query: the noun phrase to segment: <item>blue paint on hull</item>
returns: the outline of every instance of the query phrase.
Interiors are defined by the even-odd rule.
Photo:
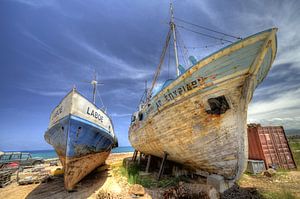
[[[45,134],[45,140],[54,147],[59,156],[67,157],[70,158],[79,157],[90,154],[97,153],[105,151],[110,151],[115,143],[114,136],[109,132],[105,129],[91,122],[81,118],[73,115],[70,115],[63,118],[55,125],[48,130]]]

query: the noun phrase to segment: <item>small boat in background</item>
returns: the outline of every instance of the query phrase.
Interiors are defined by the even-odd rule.
[[[147,155],[151,155],[177,162],[188,168],[196,174],[207,176],[212,174],[222,176],[231,186],[241,175],[245,171],[248,154],[247,123],[247,110],[255,89],[264,79],[268,73],[275,58],[277,50],[276,27],[253,35],[235,42],[223,48],[199,61],[193,57],[189,58],[192,65],[186,71],[178,62],[176,38],[177,30],[174,22],[173,11],[171,6],[171,15],[170,28],[162,55],[150,89],[145,91],[146,97],[139,106],[138,111],[133,114],[129,132],[129,141],[135,149]],[[157,80],[172,35],[174,40],[174,50],[177,75],[175,79],[168,80],[156,90],[154,86]],[[210,35],[197,32],[191,31],[210,37],[217,38]],[[224,37],[229,34],[223,34],[221,42],[225,41]],[[188,25],[201,26],[186,22]],[[218,30],[213,33],[220,33]]]
[[[64,185],[67,190],[71,190],[74,188],[75,184],[96,168],[105,163],[105,161],[109,155],[112,148],[118,146],[117,139],[114,131],[113,124],[109,116],[103,110],[98,108],[95,104],[97,85],[96,77],[92,82],[93,88],[93,103],[83,96],[74,87],[62,100],[56,108],[52,111],[49,126],[44,136],[46,141],[53,146],[64,168]]]

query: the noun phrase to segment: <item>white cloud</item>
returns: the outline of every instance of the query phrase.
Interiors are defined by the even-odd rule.
[[[63,96],[67,94],[67,90],[61,91],[56,91],[58,90],[54,91],[42,90],[37,89],[25,88],[20,88],[23,90],[36,94],[44,96]]]
[[[133,114],[125,113],[111,113],[110,116],[113,117],[127,117],[132,115]]]
[[[97,58],[110,64],[114,69],[119,71],[117,73],[118,77],[125,77],[135,79],[144,79],[144,81],[149,74],[153,74],[153,71],[147,70],[143,67],[140,69],[134,67],[129,64],[124,60],[117,57],[112,54],[107,54],[101,51],[95,47],[91,44],[85,41],[81,38],[76,38],[73,36],[69,35],[69,38],[75,43],[90,53],[94,54]],[[110,78],[117,74],[112,73],[110,77]],[[111,66],[106,66],[109,67]]]
[[[23,4],[29,6],[36,8],[46,7],[53,6],[57,5],[55,0],[13,0],[15,1]]]
[[[237,20],[240,25],[236,27],[242,27],[243,32],[252,32],[256,30],[260,31],[264,29],[273,27],[275,26],[279,28],[278,33],[278,49],[277,56],[273,65],[273,68],[282,64],[293,63],[292,65],[300,70],[300,38],[298,33],[300,32],[299,19],[300,15],[299,13],[300,5],[298,1],[296,0],[293,1],[276,1],[278,2],[273,1],[267,4],[263,1],[251,1],[251,5],[247,6],[248,4],[242,9],[237,12]]]
[[[248,122],[256,122],[266,124],[272,124],[283,125],[287,128],[300,128],[299,116],[300,108],[300,88],[296,88],[298,89],[291,90],[284,92],[277,93],[273,98],[267,100],[263,100],[256,102],[250,104],[248,114]]]

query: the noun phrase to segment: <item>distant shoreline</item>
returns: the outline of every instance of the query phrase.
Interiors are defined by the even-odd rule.
[[[53,159],[58,158],[58,157],[54,149],[48,149],[46,150],[30,150],[12,151],[3,151],[6,152],[26,152],[31,154],[33,158]],[[123,146],[121,147],[113,148],[111,153],[115,154],[124,153],[134,152],[134,148],[130,146]]]

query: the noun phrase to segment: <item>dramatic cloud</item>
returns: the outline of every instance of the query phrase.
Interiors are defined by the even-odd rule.
[[[75,85],[79,92],[90,98],[92,89],[90,83],[95,69],[99,76],[99,80],[105,84],[99,87],[100,94],[107,111],[113,118],[115,130],[118,136],[120,145],[128,145],[127,133],[131,114],[136,110],[141,97],[144,91],[145,81],[150,85],[164,44],[169,25],[169,1],[143,1],[137,0],[103,1],[91,0],[87,2],[76,0],[71,1],[41,0],[2,0],[0,4],[1,26],[0,49],[1,78],[0,83],[1,101],[0,105],[2,126],[0,149],[13,149],[50,148],[44,141],[43,134],[47,128],[50,112],[60,101],[65,94]],[[220,31],[243,37],[245,37],[275,26],[279,28],[278,35],[278,53],[272,68],[264,82],[257,89],[249,108],[249,122],[258,122],[269,125],[283,125],[287,128],[299,128],[300,102],[300,55],[300,25],[300,4],[298,0],[290,1],[258,1],[229,1],[209,0],[203,1],[193,0],[191,1],[174,1],[174,7],[175,17]],[[195,56],[198,60],[228,44],[214,39],[204,37],[186,31],[178,26],[185,25],[177,19],[180,62],[186,69],[191,65],[182,59],[184,54]],[[174,78],[175,74],[173,49],[167,52],[165,61],[158,81],[158,85],[168,78]],[[24,138],[28,139],[27,145],[22,145]],[[103,106],[98,96],[97,101],[99,106]],[[212,34],[204,30],[197,30],[208,34]],[[182,46],[188,47],[183,51]]]

